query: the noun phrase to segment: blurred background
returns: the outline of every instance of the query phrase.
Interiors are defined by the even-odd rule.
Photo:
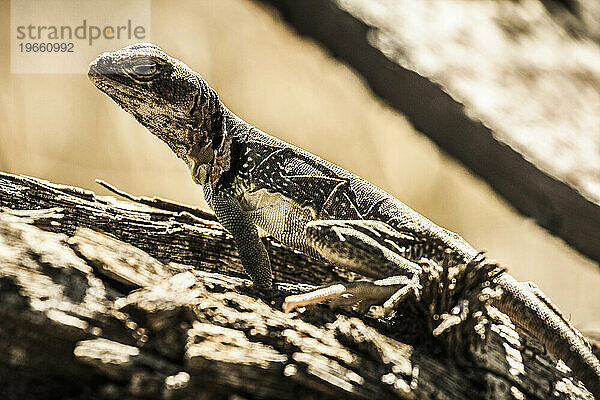
[[[486,250],[491,257],[506,265],[517,280],[534,280],[581,329],[600,329],[600,271],[597,264],[584,257],[528,219],[518,214],[483,182],[459,164],[441,153],[431,141],[414,129],[404,116],[383,104],[352,69],[335,59],[317,44],[296,34],[267,6],[249,0],[153,1],[151,5],[151,39],[169,54],[180,59],[204,76],[231,110],[250,123],[269,133],[349,169],[386,190],[437,223],[460,234],[476,248]],[[193,183],[185,166],[167,147],[93,86],[84,74],[11,74],[9,55],[10,2],[3,0],[0,4],[1,45],[0,68],[0,171],[33,176],[109,194],[93,182],[95,178],[103,179],[134,195],[157,196],[205,207],[200,188]]]

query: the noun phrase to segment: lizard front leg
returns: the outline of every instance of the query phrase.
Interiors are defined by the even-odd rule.
[[[363,281],[333,284],[308,293],[287,297],[283,305],[284,312],[288,312],[300,306],[315,304],[328,300],[333,300],[332,306],[356,304],[360,302],[360,311],[367,311],[371,305],[382,304],[387,311],[393,310],[397,304],[412,295],[418,297],[420,287],[418,282],[420,269],[418,265],[406,259],[391,249],[395,247],[392,241],[386,244],[386,238],[391,238],[401,234],[382,221],[360,220],[328,220],[326,221],[314,221],[307,224],[305,230],[307,244],[325,259],[330,262],[371,278],[387,278],[374,281]]]
[[[218,220],[223,226],[233,236],[243,267],[256,286],[264,288],[272,288],[272,272],[269,257],[264,245],[259,236],[256,226],[251,220],[247,212],[242,209],[238,201],[234,198],[225,194],[215,194],[211,199],[211,205]]]

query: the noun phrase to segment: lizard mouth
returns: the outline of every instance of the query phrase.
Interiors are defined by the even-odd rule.
[[[117,70],[113,67],[105,65],[99,61],[101,56],[94,60],[89,64],[88,77],[97,87],[110,85],[113,86],[129,86],[125,80],[126,74],[123,72]]]
[[[102,67],[99,63],[99,58],[97,58],[91,62],[90,61],[88,72],[88,77],[96,86],[107,78],[110,74],[109,68]]]
[[[100,90],[113,98],[131,98],[133,97],[141,101],[142,97],[136,94],[136,89],[126,82],[126,74],[116,72],[98,63],[98,58],[89,64],[88,77],[93,84]]]

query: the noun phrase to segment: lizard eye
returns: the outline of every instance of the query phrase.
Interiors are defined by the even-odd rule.
[[[132,60],[131,65],[130,64],[132,74],[139,78],[144,79],[150,78],[155,75],[158,71],[158,66],[156,62],[150,58],[146,57],[140,57]]]

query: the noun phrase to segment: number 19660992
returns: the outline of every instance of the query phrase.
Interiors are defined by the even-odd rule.
[[[19,47],[21,52],[73,52],[74,47],[74,43],[56,43],[46,42],[38,43],[36,42],[32,43],[26,42],[28,43],[19,43]]]

